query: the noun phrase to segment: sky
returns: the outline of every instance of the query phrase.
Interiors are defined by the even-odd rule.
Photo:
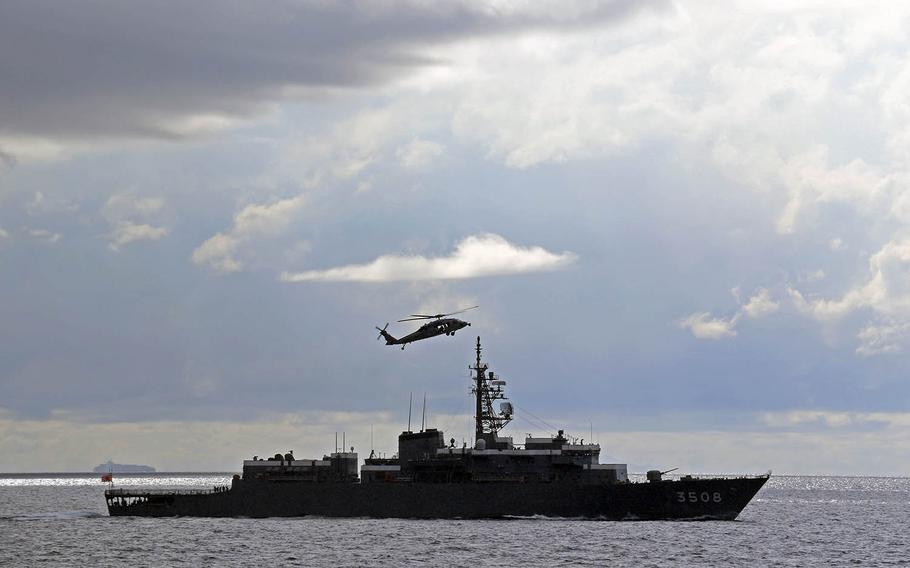
[[[602,461],[695,472],[872,475],[910,475],[910,69],[910,7],[901,2],[591,1],[278,1],[270,3],[9,0],[0,11],[0,472],[85,471],[104,461],[150,464],[163,471],[238,470],[241,459],[294,449],[296,455],[317,457],[334,449],[336,431],[360,453],[395,451],[397,433],[407,428],[408,398],[427,399],[427,423],[470,443],[473,430],[469,371],[476,335],[482,336],[485,360],[505,379],[517,416],[504,432],[517,440],[565,431],[602,444]],[[442,313],[472,306],[469,329],[399,349],[376,340],[376,325],[399,337],[417,326],[395,321],[414,313]]]

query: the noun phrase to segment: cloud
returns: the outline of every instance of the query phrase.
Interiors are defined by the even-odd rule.
[[[16,136],[5,133],[0,133],[0,161],[10,171],[20,163],[44,163],[58,161],[69,156],[76,145],[72,142],[65,143],[35,136]]]
[[[906,151],[878,152],[880,146],[910,147],[910,116],[903,94],[910,83],[910,66],[906,58],[893,56],[894,26],[864,8],[840,2],[841,17],[831,18],[815,3],[719,10],[711,4],[677,3],[674,10],[627,22],[622,32],[581,34],[555,39],[544,34],[514,42],[493,38],[456,51],[452,57],[460,67],[456,111],[451,123],[457,137],[483,148],[510,167],[522,168],[636,151],[654,141],[686,159],[704,160],[738,187],[759,193],[778,213],[771,223],[782,235],[813,229],[820,215],[837,207],[868,217],[873,225],[900,214],[910,217],[910,207],[889,207],[904,194],[907,176]],[[831,127],[849,116],[852,130],[849,138]],[[883,39],[858,41],[870,32]]]
[[[872,314],[872,321],[867,321],[856,334],[859,344],[855,352],[865,357],[900,351],[907,342],[910,325],[910,239],[901,239],[887,243],[869,259],[864,281],[850,288],[839,297],[831,298],[807,297],[799,290],[792,288],[788,290],[792,302],[801,313],[823,323],[835,322],[852,314],[865,311]]]
[[[815,270],[810,270],[802,271],[798,274],[797,281],[803,283],[815,282],[823,280],[826,276],[825,270],[821,269],[817,269]]]
[[[34,194],[33,198],[30,202],[25,205],[26,212],[30,215],[35,215],[43,211],[47,208],[46,200],[42,192],[39,191]]]
[[[870,258],[865,282],[848,290],[840,298],[830,299],[806,299],[800,291],[791,288],[790,293],[793,302],[802,312],[819,320],[828,321],[840,318],[862,309],[870,309],[881,315],[910,317],[910,238],[887,243]]]
[[[720,339],[728,337],[732,337],[736,335],[734,318],[729,319],[717,318],[712,317],[710,313],[706,312],[700,312],[692,314],[678,322],[679,326],[684,329],[689,329],[696,338],[701,339]]]
[[[764,317],[775,312],[779,309],[779,302],[775,301],[771,298],[769,290],[765,288],[760,288],[756,294],[750,298],[746,304],[742,306],[742,313],[748,317],[753,318],[759,318]]]
[[[908,330],[910,330],[910,321],[899,321],[888,320],[874,324],[867,325],[856,334],[860,344],[856,349],[856,353],[863,356],[871,356],[886,353],[898,352],[906,342]]]
[[[164,204],[164,199],[157,197],[139,197],[129,194],[117,194],[110,197],[105,204],[103,214],[107,219],[115,221],[131,217],[147,217],[160,212]]]
[[[0,238],[8,238],[10,234],[1,227],[0,228]]]
[[[278,179],[291,179],[307,188],[314,188],[333,180],[350,180],[359,176],[371,165],[381,160],[384,146],[388,139],[400,136],[401,130],[413,127],[414,117],[397,116],[389,109],[371,109],[355,113],[335,123],[330,127],[316,134],[293,140],[284,143],[271,175]]]
[[[314,133],[310,128],[303,135],[295,134],[281,142],[277,157],[263,179],[274,185],[279,185],[289,179],[309,189],[327,185],[333,182],[357,183],[358,191],[367,190],[373,186],[372,171],[396,163],[407,172],[418,173],[432,169],[444,154],[445,146],[440,143],[422,138],[422,136],[436,136],[448,119],[442,116],[444,95],[429,102],[424,96],[416,100],[405,93],[398,93],[393,101],[380,108],[370,107],[352,112],[340,119],[327,124]]]
[[[678,321],[678,325],[683,329],[688,329],[697,339],[720,339],[737,336],[736,327],[743,316],[753,319],[761,318],[776,312],[779,308],[779,302],[772,299],[769,290],[765,288],[759,288],[756,293],[731,316],[727,318],[715,318],[708,312],[702,312],[694,313]],[[730,290],[739,303],[739,287]]]
[[[415,139],[407,144],[399,148],[396,153],[400,164],[403,168],[408,170],[417,171],[428,169],[443,153],[443,148],[441,144],[426,140]]]
[[[236,252],[241,243],[241,239],[222,233],[218,233],[204,242],[194,250],[191,257],[193,262],[198,265],[206,265],[222,272],[234,272],[243,269],[243,264],[235,258]]]
[[[109,198],[102,209],[101,214],[108,222],[112,226],[112,230],[107,236],[110,242],[109,248],[114,251],[119,251],[120,247],[141,240],[159,240],[170,232],[166,227],[157,227],[145,222],[149,217],[153,217],[162,210],[164,203],[163,198],[153,197],[139,197],[129,194],[116,194]]]
[[[117,250],[122,246],[140,240],[157,240],[167,235],[169,231],[164,227],[156,227],[146,224],[137,224],[127,221],[123,221],[118,223],[109,237],[112,241],[110,245],[112,249]]]
[[[209,267],[222,272],[234,272],[244,269],[244,261],[238,257],[250,254],[246,249],[254,238],[264,236],[276,236],[284,231],[292,221],[294,216],[303,206],[305,202],[303,195],[263,204],[252,204],[245,207],[235,214],[232,227],[226,232],[216,234],[204,242],[193,251],[191,259],[197,265]]]
[[[0,84],[0,115],[4,116],[4,134],[56,138],[113,137],[178,138],[210,131],[268,109],[270,103],[305,98],[321,91],[384,85],[419,68],[442,63],[424,56],[427,46],[440,45],[466,38],[541,29],[574,28],[618,20],[645,7],[666,3],[619,0],[604,3],[574,2],[521,3],[495,7],[467,1],[441,4],[416,1],[365,2],[277,1],[267,9],[244,3],[223,4],[212,0],[193,2],[137,2],[116,6],[105,3],[63,5],[47,0],[6,4],[0,24],[0,76],[17,78]]]
[[[62,234],[43,229],[36,229],[25,227],[22,231],[31,238],[49,243],[57,243],[62,238]]]
[[[63,195],[56,195],[49,198],[45,196],[43,192],[38,191],[34,193],[32,200],[24,205],[24,209],[29,216],[37,216],[56,213],[71,213],[75,212],[79,209],[79,205],[73,202]]]
[[[793,233],[798,220],[806,214],[805,209],[825,203],[845,202],[866,210],[871,209],[877,201],[884,197],[893,180],[885,173],[857,158],[844,165],[831,166],[829,156],[830,150],[827,146],[817,145],[803,153],[786,160],[780,174],[780,181],[790,194],[789,199],[777,222],[777,228],[782,233]]]
[[[247,206],[234,216],[234,225],[231,231],[236,235],[251,235],[255,234],[272,235],[280,233],[290,224],[292,217],[304,204],[303,195],[267,204],[252,204]]]
[[[910,413],[890,412],[853,412],[818,410],[794,410],[790,411],[761,413],[760,419],[765,425],[775,428],[790,428],[804,426],[823,426],[827,428],[837,428],[841,429],[866,425],[878,425],[894,428],[910,428]]]
[[[538,246],[524,247],[514,245],[499,235],[487,233],[467,237],[457,244],[450,256],[431,258],[419,256],[383,255],[368,263],[294,273],[286,272],[280,276],[282,280],[290,282],[321,281],[344,281],[377,282],[460,279],[556,270],[574,263],[577,257],[572,252],[552,253]]]
[[[6,169],[11,170],[17,165],[18,161],[16,157],[12,154],[4,150],[4,148],[0,145],[0,164]]]

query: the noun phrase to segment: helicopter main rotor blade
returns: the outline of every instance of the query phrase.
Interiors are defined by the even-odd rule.
[[[442,314],[442,316],[446,316],[459,314],[479,307],[480,306],[476,305],[471,307],[465,308],[461,310],[447,314]]]
[[[427,319],[439,319],[445,317],[462,313],[469,310],[476,308],[480,306],[475,305],[455,312],[449,313],[442,313],[433,315],[423,314],[410,314],[410,317],[396,321],[403,322]]]

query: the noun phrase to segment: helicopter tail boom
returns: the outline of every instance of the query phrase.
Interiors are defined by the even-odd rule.
[[[386,345],[390,345],[397,344],[398,339],[391,335],[386,330],[389,324],[387,323],[383,328],[375,327],[379,332],[377,339],[382,338],[386,339]]]

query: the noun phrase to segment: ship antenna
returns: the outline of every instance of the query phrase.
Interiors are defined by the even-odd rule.
[[[475,381],[476,379],[476,398],[475,431],[475,442],[483,438],[483,415],[482,410],[483,388],[483,383],[481,361],[481,352],[482,352],[480,336],[476,337],[476,364],[474,369],[476,372]]]
[[[426,391],[424,394],[423,400],[422,421],[421,431],[422,433],[425,429],[426,407]]]
[[[411,416],[412,404],[412,400],[413,392],[409,393],[409,404],[408,425],[408,429],[407,429],[410,434],[411,430]]]

